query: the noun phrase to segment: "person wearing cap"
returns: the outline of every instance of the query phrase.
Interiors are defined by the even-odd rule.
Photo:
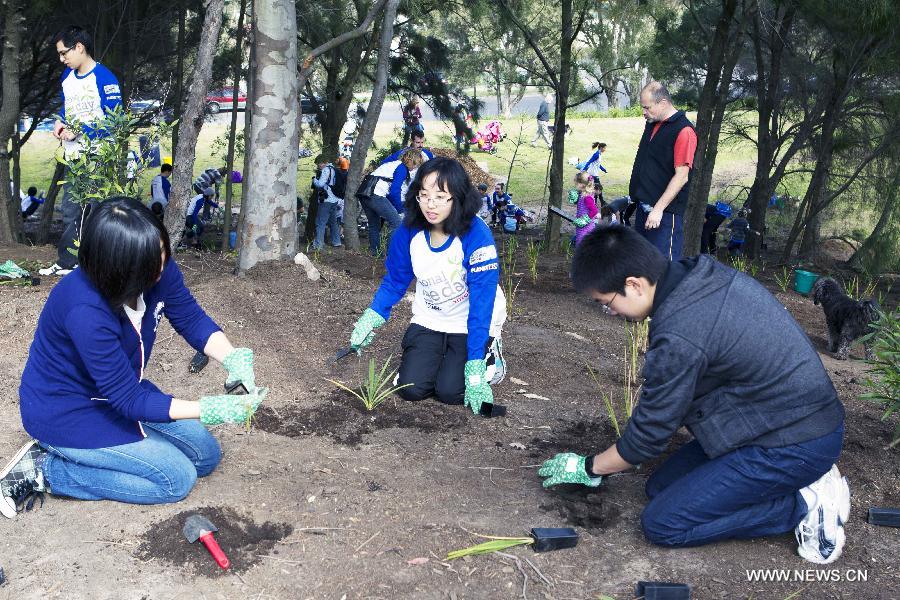
[[[195,246],[200,248],[200,241],[205,225],[205,221],[201,214],[206,207],[218,208],[219,204],[215,200],[215,189],[211,186],[202,190],[202,193],[195,196],[189,201],[186,211],[186,237],[195,238]]]

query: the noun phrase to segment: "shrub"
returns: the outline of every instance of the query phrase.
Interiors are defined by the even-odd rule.
[[[872,367],[869,373],[871,377],[867,378],[864,385],[870,390],[860,397],[882,405],[885,410],[881,420],[886,420],[895,414],[900,414],[900,312],[889,313],[884,312],[876,323],[871,324],[873,331],[863,339],[872,343],[873,358],[867,361]],[[894,430],[894,438],[890,446],[893,447],[900,443],[900,422]]]

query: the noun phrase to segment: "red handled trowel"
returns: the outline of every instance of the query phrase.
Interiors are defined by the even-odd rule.
[[[189,515],[182,529],[183,534],[189,543],[195,543],[198,539],[204,544],[219,566],[223,569],[228,569],[230,565],[229,560],[220,547],[212,534],[218,530],[209,520],[198,514]]]

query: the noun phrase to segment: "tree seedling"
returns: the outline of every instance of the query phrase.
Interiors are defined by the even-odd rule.
[[[575,547],[578,541],[578,533],[572,528],[532,528],[530,537],[509,537],[487,536],[479,534],[474,534],[479,537],[488,539],[489,541],[462,549],[449,552],[446,560],[452,560],[466,556],[482,555],[505,550],[514,546],[530,545],[535,552],[543,552]]]
[[[774,275],[775,280],[782,292],[786,292],[790,284],[791,278],[791,270],[787,266],[783,266],[781,272]]]
[[[390,355],[380,371],[376,371],[375,359],[371,358],[369,362],[368,378],[362,382],[359,388],[359,392],[338,381],[327,379],[326,380],[344,390],[349,392],[356,398],[360,400],[368,411],[372,411],[385,400],[399,390],[412,385],[412,383],[396,386],[392,385],[393,377],[396,371],[389,371],[391,357]]]

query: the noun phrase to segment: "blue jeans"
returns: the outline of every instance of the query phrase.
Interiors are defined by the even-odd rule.
[[[791,532],[809,510],[799,491],[818,479],[830,469],[840,454],[844,429],[843,422],[834,432],[806,442],[778,448],[742,447],[714,459],[709,458],[695,439],[683,446],[655,471],[646,484],[646,492],[650,500],[641,517],[642,528],[647,539],[654,544],[676,547],[696,546],[727,539],[750,538]]]
[[[401,224],[401,219],[400,215],[388,199],[377,195],[373,195],[360,201],[367,218],[368,224],[368,235],[371,254],[374,256],[378,255],[381,237],[381,219],[383,219],[391,230],[395,230]]]
[[[44,474],[53,494],[88,500],[110,500],[138,504],[176,503],[186,497],[198,478],[210,474],[220,462],[221,452],[218,442],[198,420],[180,420],[169,423],[142,423],[147,437],[137,442],[104,448],[86,449],[64,448],[40,443],[49,453],[44,462]]]
[[[331,245],[336,247],[341,245],[340,229],[337,218],[338,212],[338,204],[335,202],[319,202],[316,218],[316,237],[313,247],[320,250],[324,245],[325,230],[328,226],[330,230]]]
[[[645,229],[645,223],[650,211],[646,210],[642,203],[638,203],[635,215],[635,229],[639,232],[649,241],[670,261],[676,261],[682,259],[683,237],[683,228],[682,215],[678,215],[668,212],[663,213],[659,227],[652,229]]]

